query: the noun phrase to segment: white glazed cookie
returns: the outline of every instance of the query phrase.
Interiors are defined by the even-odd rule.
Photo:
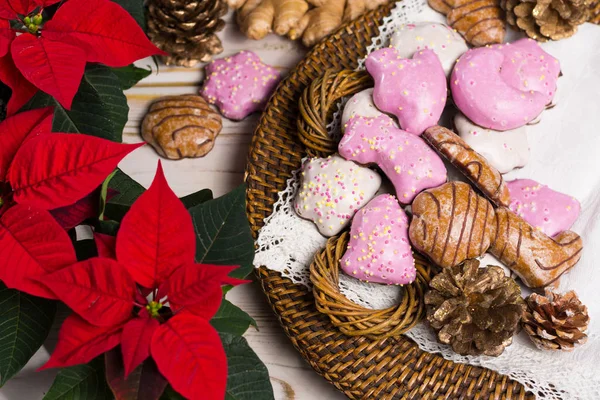
[[[338,155],[334,155],[327,158],[315,158],[307,160],[303,165],[300,186],[294,204],[294,209],[300,217],[313,221],[321,234],[328,237],[335,235],[344,229],[350,222],[355,213],[371,200],[375,195],[381,184],[381,178],[379,174],[370,169],[344,159]]]
[[[411,58],[415,52],[425,49],[430,49],[434,51],[440,60],[446,76],[449,77],[455,62],[468,48],[463,38],[455,31],[446,25],[432,22],[421,22],[414,24],[405,24],[401,25],[391,38],[391,46],[396,48],[399,52],[402,58]]]
[[[506,131],[497,131],[481,127],[476,125],[461,113],[455,115],[454,124],[456,129],[462,139],[476,151],[488,160],[493,167],[503,174],[527,164],[530,153],[527,136],[528,125]]]
[[[347,122],[353,117],[358,116],[369,118],[375,118],[383,114],[375,105],[373,101],[373,88],[369,88],[355,94],[349,99],[344,107],[341,123],[342,129],[344,133]],[[398,127],[396,121],[394,121],[394,125]]]

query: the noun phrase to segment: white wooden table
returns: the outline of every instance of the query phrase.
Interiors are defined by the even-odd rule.
[[[251,346],[268,367],[277,400],[289,399],[304,400],[332,400],[346,398],[314,372],[295,350],[278,323],[258,285],[252,284],[232,289],[227,298],[249,313],[258,323],[259,331],[251,329],[245,335]],[[211,188],[216,196],[220,196],[242,183],[249,144],[259,116],[254,115],[240,122],[234,122],[223,119],[223,130],[217,139],[214,149],[204,158],[173,161],[162,160],[166,176],[170,185],[180,197],[204,188]],[[137,65],[151,67],[155,73],[127,92],[130,109],[129,120],[124,133],[124,141],[130,143],[140,142],[139,125],[150,102],[160,96],[170,94],[197,93],[203,79],[203,66],[188,69],[160,66],[157,74],[155,64],[150,60],[143,60]],[[241,50],[253,50],[265,61],[285,72],[303,58],[307,50],[300,45],[272,35],[261,41],[250,41],[241,34],[229,14],[226,29],[220,33],[225,50],[219,57],[235,54]],[[50,370],[35,372],[47,359],[56,342],[57,332],[56,326],[43,348],[37,353],[23,371],[0,389],[0,400],[40,400],[53,382],[56,371]],[[145,146],[127,157],[119,167],[147,188],[151,184],[159,157],[150,146]]]

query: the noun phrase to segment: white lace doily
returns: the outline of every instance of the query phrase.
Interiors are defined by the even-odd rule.
[[[540,123],[532,128],[529,138],[532,150],[530,163],[523,169],[509,173],[507,180],[527,177],[549,185],[554,189],[574,196],[582,202],[582,214],[572,230],[581,234],[584,241],[584,254],[579,264],[567,275],[561,279],[561,290],[574,289],[589,309],[591,320],[588,332],[588,343],[569,353],[542,351],[535,348],[523,332],[515,337],[514,343],[499,357],[464,357],[456,354],[448,346],[438,343],[435,335],[426,322],[420,323],[407,334],[425,351],[439,354],[448,360],[491,368],[516,380],[541,398],[551,400],[600,399],[600,342],[598,333],[600,313],[600,267],[595,265],[600,257],[600,150],[600,117],[597,112],[600,75],[595,67],[600,64],[600,46],[592,45],[600,43],[600,27],[585,23],[574,37],[557,42],[543,44],[544,49],[560,60],[564,75],[562,85],[570,91],[561,96],[560,102],[553,110],[544,112]],[[295,173],[274,206],[273,214],[267,218],[258,238],[254,264],[278,271],[295,282],[310,287],[308,268],[315,253],[324,247],[327,239],[319,234],[312,222],[300,219],[290,207],[299,183]],[[397,304],[402,292],[399,287],[363,283],[340,273],[340,288],[343,294],[356,303],[375,310]],[[386,45],[397,24],[421,21],[444,22],[444,17],[430,9],[423,0],[405,0],[398,3],[391,15],[385,18],[378,37],[374,38],[368,52]],[[339,111],[329,129],[333,135],[339,134]],[[364,60],[360,60],[359,69],[364,68]]]

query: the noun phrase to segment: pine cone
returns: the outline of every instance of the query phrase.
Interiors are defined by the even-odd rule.
[[[512,342],[512,338],[518,327],[525,305],[519,285],[511,278],[506,276],[502,268],[495,266],[480,268],[478,260],[467,260],[462,264],[449,268],[445,268],[430,281],[431,290],[425,295],[425,303],[429,305],[427,317],[431,326],[437,331],[440,342],[450,344],[455,352],[462,355],[478,355],[499,356]]]
[[[150,0],[148,8],[148,35],[157,47],[171,55],[161,58],[168,65],[172,64],[189,67],[197,63],[210,61],[213,55],[221,53],[223,49],[221,42],[216,33],[224,28],[225,22],[221,19],[227,12],[228,8],[225,0]]]
[[[588,22],[594,23],[600,25],[600,0],[597,0],[591,5],[590,10],[590,14]]]
[[[587,307],[581,303],[574,291],[570,291],[563,295],[554,293],[547,289],[545,295],[532,294],[526,298],[527,308],[523,315],[522,324],[524,329],[538,348],[553,350],[572,350],[575,345],[584,343],[587,339],[586,331],[589,321]]]
[[[591,14],[591,8],[594,0],[502,0],[501,5],[505,9],[507,16],[507,22],[511,25],[525,31],[528,36],[538,41],[557,40],[572,36],[577,30],[577,26],[582,24],[588,20]]]

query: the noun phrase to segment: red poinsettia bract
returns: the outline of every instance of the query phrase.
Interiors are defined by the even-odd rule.
[[[43,368],[62,367],[84,363],[120,344],[126,376],[151,355],[161,373],[177,391],[188,398],[216,399],[224,397],[227,377],[227,360],[219,335],[209,322],[219,308],[223,296],[222,285],[235,285],[246,282],[228,276],[234,267],[196,264],[194,260],[196,245],[192,219],[185,207],[169,187],[160,165],[151,186],[133,205],[122,221],[115,243],[102,234],[96,238],[101,256],[71,265],[39,279],[76,313],[66,319],[60,331],[58,344],[49,361]],[[106,257],[114,254],[116,259]]]
[[[69,236],[48,210],[70,205],[85,197],[103,182],[107,175],[111,173],[122,158],[141,145],[118,144],[107,140],[81,134],[51,133],[53,113],[51,107],[20,113],[0,123],[0,221],[0,279],[7,286],[39,297],[56,298],[49,289],[34,279],[76,262],[76,255]]]
[[[123,67],[141,58],[163,53],[148,40],[143,31],[131,15],[118,4],[109,0],[66,0],[58,9],[50,20],[45,20],[44,8],[58,2],[58,0],[0,0],[0,79],[14,91],[8,106],[8,115],[13,114],[25,104],[39,88],[53,97],[64,107],[70,109],[74,97],[79,87],[87,62],[97,62],[113,67]]]

